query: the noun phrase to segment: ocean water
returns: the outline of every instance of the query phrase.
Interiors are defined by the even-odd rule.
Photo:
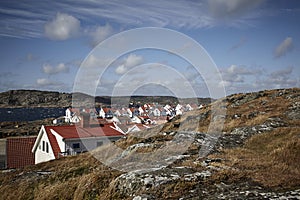
[[[0,108],[0,122],[9,121],[31,121],[44,119],[49,118],[55,118],[66,115],[65,114],[65,108]]]

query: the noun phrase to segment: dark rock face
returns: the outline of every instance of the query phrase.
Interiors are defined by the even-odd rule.
[[[11,90],[13,91],[3,92],[5,93],[0,93],[0,107],[64,107],[70,105],[72,100],[72,95],[67,93],[51,92],[46,91],[26,90]]]
[[[236,98],[235,96],[231,96],[227,97],[227,100],[230,104],[231,102],[231,107],[235,107],[240,106],[248,102],[258,98],[261,97],[262,97],[266,94],[262,91],[260,92],[253,92],[255,93],[241,95],[240,97]]]

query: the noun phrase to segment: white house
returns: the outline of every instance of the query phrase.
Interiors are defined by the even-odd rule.
[[[72,115],[71,109],[69,108],[67,108],[65,112],[65,122],[69,123],[71,119]]]
[[[138,116],[134,116],[130,119],[132,123],[137,123],[138,124],[142,123],[142,121]]]
[[[189,104],[188,103],[185,107],[187,108],[184,110],[188,111],[192,111],[193,109],[191,105]]]
[[[152,112],[153,116],[157,117],[161,116],[161,111],[157,108],[155,108]]]
[[[79,123],[80,119],[75,113],[72,113],[72,110],[69,108],[67,108],[65,112],[65,122],[68,123]]]
[[[127,112],[129,117],[133,117],[133,113],[129,107],[127,110]]]
[[[117,109],[114,113],[114,116],[120,117],[121,116],[121,112]]]
[[[140,106],[138,109],[140,115],[143,115],[145,113],[144,109]]]
[[[80,126],[71,125],[61,126],[42,126],[40,130],[34,145],[32,151],[35,155],[35,164],[59,158],[59,157],[69,155],[73,155],[84,152],[94,149],[103,144],[111,141],[115,141],[123,137],[124,135],[121,129],[117,127],[115,123],[99,124],[90,124],[86,122],[82,122]]]
[[[177,105],[175,109],[176,113],[176,115],[182,115],[182,107],[183,109],[182,105],[178,104]]]
[[[172,111],[171,113],[172,107],[170,105],[166,104],[163,108],[164,108],[166,115],[172,115]]]
[[[105,112],[103,108],[102,107],[99,111],[99,115],[98,113],[99,117],[104,118],[105,118]]]

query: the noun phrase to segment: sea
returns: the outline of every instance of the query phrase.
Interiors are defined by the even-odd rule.
[[[37,107],[33,108],[0,108],[0,122],[13,121],[15,122],[20,121],[31,121],[40,120],[48,118],[57,118],[65,115],[65,112],[66,108],[50,108]]]

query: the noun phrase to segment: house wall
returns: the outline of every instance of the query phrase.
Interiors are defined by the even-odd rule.
[[[141,123],[141,119],[136,116],[135,116],[131,118],[131,122],[134,123]]]
[[[70,109],[66,109],[65,114],[66,114],[65,117],[65,122],[69,123],[71,119],[72,115],[71,117],[71,110]]]
[[[157,117],[158,115],[159,117],[161,113],[160,113],[159,109],[156,108],[155,110],[154,108],[153,115]]]
[[[45,130],[42,130],[43,132],[42,136],[40,140],[37,148],[35,154],[35,164],[37,164],[43,162],[44,162],[55,159],[55,157],[48,138],[46,132],[45,134]],[[48,144],[48,154],[46,151],[46,144]],[[43,149],[43,142],[45,143],[44,150]]]
[[[92,137],[90,138],[84,138],[70,139],[66,139],[65,141],[66,147],[66,151],[67,151],[72,155],[79,153],[80,153],[93,150],[93,149],[97,148],[97,147],[107,143],[110,141],[115,141],[121,138],[122,137],[111,137],[107,138],[103,137]],[[74,146],[78,147],[78,143],[80,148],[74,148]]]

